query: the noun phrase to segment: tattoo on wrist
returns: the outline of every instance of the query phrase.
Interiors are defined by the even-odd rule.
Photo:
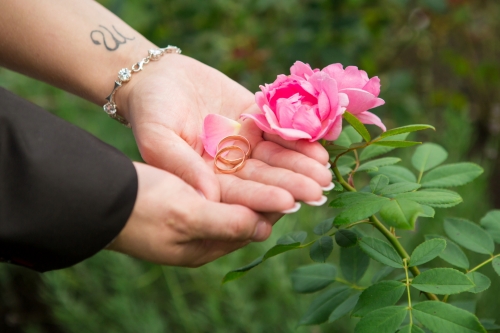
[[[114,51],[118,49],[121,44],[125,44],[129,40],[134,40],[135,37],[131,38],[125,37],[118,31],[114,25],[111,26],[114,32],[102,25],[98,25],[100,29],[93,30],[90,34],[90,38],[95,45],[99,45],[104,44],[105,48],[109,51]],[[110,46],[107,41],[111,38],[113,41]],[[100,40],[99,34],[102,36],[102,43]]]

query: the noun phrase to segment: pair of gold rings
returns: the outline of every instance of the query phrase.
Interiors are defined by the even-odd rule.
[[[225,174],[229,174],[234,173],[242,169],[245,164],[247,159],[250,158],[251,150],[251,145],[249,141],[245,137],[238,135],[232,135],[224,138],[218,143],[217,147],[217,151],[214,160],[214,166],[215,170],[221,173]],[[229,151],[238,151],[242,156],[234,159],[228,159],[224,157]],[[246,146],[246,151],[239,146],[233,141],[241,142]],[[228,142],[232,141],[229,146],[223,146],[224,143],[228,143]]]

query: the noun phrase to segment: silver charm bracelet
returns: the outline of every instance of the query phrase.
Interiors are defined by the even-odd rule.
[[[143,70],[143,66],[151,61],[155,61],[159,60],[162,55],[166,53],[173,53],[180,54],[182,50],[177,47],[168,45],[166,48],[152,49],[148,50],[148,56],[132,66],[131,69],[126,68],[122,68],[118,73],[118,79],[114,82],[114,87],[111,93],[106,99],[108,101],[103,107],[104,110],[111,118],[116,120],[130,129],[131,127],[130,123],[123,117],[117,114],[117,106],[114,101],[114,95],[116,92],[122,85],[130,80],[133,73],[139,72]]]

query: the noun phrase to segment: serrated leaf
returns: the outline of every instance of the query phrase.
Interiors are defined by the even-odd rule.
[[[460,245],[474,252],[485,254],[493,254],[495,247],[492,237],[487,232],[478,225],[465,219],[451,218],[446,218],[444,222],[444,228],[447,235],[454,241]]]
[[[375,310],[396,304],[406,289],[406,285],[399,281],[383,281],[369,287],[363,291],[353,311],[352,316],[362,317]]]
[[[445,239],[446,243],[446,247],[443,252],[438,256],[447,262],[451,264],[460,268],[467,269],[469,268],[469,262],[467,257],[458,245],[451,241],[452,240],[447,239],[440,235],[425,235],[426,240],[438,238]]]
[[[361,292],[356,292],[356,293],[352,295],[337,307],[330,315],[328,319],[329,323],[333,322],[339,319],[351,311],[355,306],[358,301]]]
[[[458,204],[463,201],[459,194],[455,192],[447,190],[441,189],[440,190],[434,189],[427,189],[414,192],[409,192],[396,195],[395,198],[398,198],[410,200],[426,205],[433,207],[445,208],[454,206]]]
[[[391,200],[382,207],[380,211],[380,215],[383,220],[389,225],[399,229],[406,229],[411,230],[414,228],[415,222],[419,214],[423,212],[421,205],[414,201],[398,198],[396,198]]]
[[[369,237],[362,237],[359,241],[360,248],[373,259],[383,264],[393,267],[398,268],[404,268],[403,262],[401,258],[393,247],[389,244],[381,240],[375,238]]]
[[[360,165],[357,170],[358,171],[377,171],[379,167],[391,165],[395,164],[401,161],[401,159],[400,158],[392,157],[383,157],[385,158],[374,159],[376,160],[369,161]]]
[[[320,238],[311,246],[310,251],[310,257],[313,261],[318,262],[324,263],[330,255],[332,253],[334,244],[332,238],[329,236],[324,236]]]
[[[338,182],[339,181],[333,180],[333,182],[335,186],[333,190],[338,192],[342,192],[344,190],[343,186]]]
[[[339,167],[345,166],[349,167],[355,164],[356,162],[355,158],[349,155],[342,155],[337,161],[336,165]]]
[[[380,174],[371,179],[370,183],[369,185],[372,192],[373,193],[379,192],[389,184],[389,179],[387,176]]]
[[[370,145],[362,150],[359,156],[360,161],[362,161],[381,155],[389,152],[397,148],[392,147],[389,147],[379,146]],[[409,133],[403,133],[389,138],[390,140],[388,141],[404,141],[407,137]],[[379,141],[386,141],[389,139],[387,138],[383,138]]]
[[[243,276],[251,269],[263,262],[263,256],[260,256],[249,264],[231,271],[227,273],[224,277],[222,281],[222,284],[235,280],[242,277]]]
[[[337,272],[336,268],[334,265],[323,263],[325,264],[314,264],[300,267],[294,270],[291,274],[292,286],[295,291],[299,293],[309,293],[317,291],[322,289],[326,287],[333,282],[336,276]]]
[[[444,148],[439,145],[432,143],[426,143],[416,148],[415,152],[412,157],[412,164],[418,172],[422,173],[431,169],[439,165],[445,161],[448,156],[447,152]]]
[[[388,177],[391,183],[407,182],[414,183],[418,182],[415,176],[409,169],[404,167],[398,166],[386,166],[381,168],[374,174],[382,174]]]
[[[475,272],[470,272],[466,274],[469,278],[475,285],[474,287],[466,291],[473,293],[480,293],[486,290],[490,287],[491,283],[491,281],[488,277],[481,273],[474,271]]]
[[[411,324],[403,327],[397,332],[400,333],[425,333],[422,329],[415,325]]]
[[[450,268],[437,268],[433,269],[430,269],[423,272],[412,280],[411,286],[419,290],[426,292],[443,295],[450,294],[454,294],[466,291],[474,287],[474,283],[464,274],[457,270]]]
[[[382,197],[374,196],[376,197],[371,200],[360,202],[359,206],[353,205],[349,206],[345,209],[335,218],[334,223],[340,225],[358,221],[362,220],[378,212],[390,199]],[[370,192],[366,194],[371,194]]]
[[[317,225],[314,227],[313,231],[316,235],[320,235],[320,236],[325,234],[333,228],[333,222],[334,218],[330,218],[321,222]]]
[[[371,283],[374,284],[385,278],[394,271],[394,268],[389,266],[383,266],[383,267],[377,270],[373,276],[371,280]]]
[[[490,235],[496,243],[500,244],[500,210],[494,210],[490,211],[481,219],[480,224]]]
[[[355,205],[359,205],[374,200],[378,200],[378,196],[371,193],[361,192],[347,192],[339,195],[336,199],[332,201],[329,205],[334,208],[341,208],[350,206]]]
[[[343,115],[343,118],[357,131],[366,142],[368,142],[372,139],[368,131],[365,126],[359,119],[349,112],[345,111]]]
[[[425,301],[414,305],[412,312],[418,321],[433,332],[438,333],[450,332],[457,333],[486,333],[486,331],[481,325],[476,317],[467,311],[458,308],[446,303],[433,301]]]
[[[381,134],[380,137],[385,138],[383,137],[388,137],[393,136],[404,133],[408,133],[427,129],[431,129],[435,130],[434,126],[423,124],[416,124],[412,125],[409,125],[391,129]]]
[[[435,211],[432,207],[425,205],[421,205],[423,212],[420,216],[425,217],[433,218],[435,215]]]
[[[351,247],[357,245],[358,239],[358,235],[354,232],[349,230],[341,229],[336,232],[335,237],[336,243],[341,247]]]
[[[309,325],[320,324],[326,321],[331,313],[341,304],[349,297],[350,291],[348,287],[343,286],[334,288],[322,293],[314,299],[306,312],[299,321],[298,325]]]
[[[349,281],[355,283],[359,281],[367,271],[370,261],[368,256],[361,250],[359,246],[348,248],[340,248],[340,269],[344,278]]]
[[[430,261],[436,257],[443,252],[446,247],[446,241],[443,239],[436,238],[434,239],[428,240],[422,243],[416,247],[411,255],[409,267],[421,265]]]
[[[373,142],[372,145],[384,146],[398,148],[403,148],[412,146],[417,145],[422,143],[423,142],[407,141],[375,141],[377,142]]]
[[[492,265],[496,273],[500,276],[500,258],[498,257],[497,257],[492,260]]]
[[[347,166],[340,166],[339,165],[338,170],[341,176],[344,176],[348,174],[352,171],[352,168],[351,168]]]
[[[378,194],[386,196],[409,192],[419,189],[421,186],[420,184],[407,182],[399,182],[401,183],[397,183],[389,185],[378,192]]]
[[[451,187],[460,186],[469,183],[482,174],[484,170],[479,166],[473,163],[465,162],[460,163],[450,164],[438,167],[424,175],[421,181],[423,187],[427,188],[436,187],[440,188],[443,187]]]
[[[279,245],[286,245],[296,243],[301,243],[305,240],[307,236],[307,232],[303,231],[296,231],[283,235],[277,240],[276,244]]]
[[[404,306],[391,306],[380,309],[371,312],[362,318],[356,326],[355,329],[355,333],[394,333],[398,328],[401,324],[405,318],[407,314],[407,308]]]
[[[278,244],[269,249],[264,255],[262,259],[266,260],[270,258],[283,253],[286,252],[297,249],[300,247],[301,243],[297,242],[296,243],[284,244]]]
[[[335,140],[335,144],[340,146],[349,147],[351,144],[360,142],[362,139],[361,135],[351,126],[347,126],[343,128],[343,129],[337,140]]]

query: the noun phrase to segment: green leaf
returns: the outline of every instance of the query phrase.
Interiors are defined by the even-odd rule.
[[[401,324],[405,318],[407,314],[407,308],[404,306],[390,306],[384,308],[373,311],[368,314],[361,319],[355,328],[355,333],[394,333],[398,328]]]
[[[488,319],[484,318],[479,320],[480,322],[486,330],[496,330],[500,329],[500,325],[495,324],[495,319]]]
[[[310,257],[313,261],[318,262],[324,263],[330,255],[332,253],[334,244],[333,243],[333,239],[329,236],[324,236],[320,238],[311,246],[310,251]]]
[[[359,206],[349,206],[336,217],[334,221],[335,224],[340,225],[359,221],[365,219],[374,214],[378,212],[390,199],[382,197],[377,197],[377,199],[362,202]]]
[[[416,183],[417,181],[416,177],[415,176],[409,169],[399,166],[384,166],[386,167],[381,167],[376,174],[382,174],[388,177],[391,183],[408,182],[412,183]]]
[[[416,124],[412,125],[409,125],[392,129],[385,132],[380,135],[380,137],[385,138],[383,137],[388,137],[404,133],[408,133],[427,129],[431,129],[435,130],[434,126],[423,124]]]
[[[393,267],[398,268],[404,268],[403,262],[401,258],[393,247],[389,244],[381,240],[375,238],[369,237],[363,237],[359,240],[359,244],[362,250],[366,253],[373,259],[383,264]]]
[[[400,333],[425,333],[422,329],[415,325],[411,324],[403,327],[397,332]]]
[[[371,193],[363,192],[346,192],[339,195],[336,199],[332,201],[329,205],[334,208],[340,208],[347,207],[355,205],[360,205],[360,204],[375,200],[378,200],[378,196]]]
[[[458,204],[463,201],[459,194],[455,192],[447,190],[428,189],[414,192],[409,192],[396,195],[395,198],[399,198],[404,199],[415,201],[421,204],[427,205],[433,207],[445,208],[454,206]]]
[[[496,243],[500,244],[500,210],[491,210],[493,211],[489,211],[481,220],[480,223],[483,228],[487,231]]]
[[[335,144],[340,146],[349,147],[351,144],[360,142],[362,139],[361,135],[359,135],[357,131],[351,126],[347,126],[343,128],[343,129],[337,140],[335,140]]]
[[[371,179],[369,186],[372,191],[372,193],[375,193],[380,191],[384,188],[389,184],[389,179],[387,176],[380,174]]]
[[[481,273],[474,271],[475,272],[470,272],[466,274],[469,278],[475,285],[474,287],[469,290],[468,291],[468,292],[475,293],[480,293],[486,290],[490,287],[491,283],[491,281],[488,277]]]
[[[314,264],[300,267],[294,270],[291,274],[292,286],[295,291],[299,293],[309,293],[314,292],[320,290],[324,288],[333,282],[336,276],[337,272],[336,268],[334,265],[323,263],[325,264]]]
[[[378,192],[378,194],[386,196],[391,195],[402,193],[409,192],[419,189],[421,186],[420,184],[407,182],[402,182],[398,183],[392,184]]]
[[[413,279],[411,285],[415,288],[422,291],[441,295],[450,294],[454,294],[466,291],[474,287],[474,283],[464,274],[457,270],[450,268],[437,268],[424,271]]]
[[[435,215],[435,211],[432,207],[425,205],[421,205],[423,212],[420,216],[425,217],[433,218]]]
[[[363,276],[367,270],[370,262],[369,257],[361,250],[359,246],[348,248],[340,248],[340,267],[342,274],[346,280],[355,283],[359,281]]]
[[[446,249],[445,247],[444,251],[438,256],[447,262],[455,266],[465,269],[469,269],[469,262],[467,257],[458,245],[451,241],[452,240],[446,239],[440,235],[426,235],[425,238],[427,240],[437,238],[445,239],[446,244]]]
[[[374,274],[371,280],[371,283],[374,284],[385,278],[394,271],[394,268],[389,266],[383,266],[383,267],[377,270]]]
[[[347,111],[345,111],[343,115],[343,118],[357,131],[366,142],[368,142],[372,139],[368,131],[363,123],[356,117],[352,114]]]
[[[306,312],[299,321],[298,325],[309,325],[320,324],[326,321],[331,313],[341,304],[348,299],[350,292],[349,288],[344,286],[334,288],[322,293],[314,299]]]
[[[278,239],[276,244],[281,245],[286,245],[296,243],[301,243],[305,240],[307,236],[307,232],[303,231],[296,231],[284,235],[282,236]]]
[[[377,146],[371,145],[362,150],[360,155],[359,156],[360,161],[363,161],[389,152],[395,149],[394,147]],[[404,141],[407,137],[409,133],[405,133],[390,137],[391,141]],[[388,141],[387,138],[382,138],[381,141]]]
[[[263,262],[263,256],[260,256],[249,264],[245,266],[238,268],[227,273],[224,277],[222,281],[222,284],[235,280],[242,277],[243,276],[251,269]]]
[[[445,161],[448,156],[447,152],[444,148],[439,145],[432,143],[426,143],[416,148],[415,152],[412,157],[412,164],[420,174],[431,169],[439,165]]]
[[[498,257],[497,257],[492,260],[492,265],[496,273],[500,276],[500,258]]]
[[[438,167],[424,175],[421,182],[423,187],[427,188],[436,187],[449,187],[460,186],[469,183],[483,173],[484,170],[476,164],[467,162],[463,162],[461,163],[449,164]]]
[[[343,186],[338,182],[339,181],[333,180],[333,182],[335,186],[333,190],[338,192],[342,192],[344,190]]]
[[[412,312],[418,321],[433,332],[438,333],[450,332],[457,333],[486,333],[486,331],[481,325],[476,317],[469,312],[458,308],[446,303],[433,301],[425,301],[414,305]]]
[[[353,165],[356,164],[356,161],[354,157],[347,155],[343,155],[337,160],[337,164],[335,164],[339,167],[346,166],[348,167]]]
[[[323,235],[325,234],[333,228],[333,222],[334,218],[329,218],[319,223],[319,224],[314,227],[313,232],[317,235]]]
[[[377,142],[373,142],[372,145],[385,146],[389,147],[402,148],[408,147],[420,144],[423,142],[405,141],[375,141]]]
[[[300,247],[301,243],[296,242],[298,243],[284,244],[280,244],[276,245],[271,248],[264,254],[263,259],[266,260],[270,258],[280,254],[286,252],[297,249]]]
[[[391,200],[382,207],[380,211],[380,216],[387,224],[396,228],[412,230],[414,227],[415,222],[417,218],[423,211],[420,204],[419,204],[414,201],[403,199],[397,198]]]
[[[340,247],[351,247],[357,245],[358,240],[358,236],[355,232],[348,230],[342,229],[337,231],[335,235],[335,239],[337,243]]]
[[[406,285],[399,281],[383,281],[369,287],[363,291],[353,311],[352,316],[362,317],[375,310],[396,304],[406,289]]]
[[[385,158],[381,158],[366,162],[366,163],[362,164],[358,167],[357,171],[378,171],[378,168],[384,166],[395,164],[401,161],[401,159],[400,158],[392,157],[383,157]]]
[[[446,247],[446,240],[437,238],[426,241],[422,243],[416,247],[411,255],[410,259],[410,263],[409,267],[421,265],[430,261],[436,257],[443,252]]]
[[[350,173],[353,170],[350,167],[346,166],[339,166],[338,169],[341,176],[344,176]]]
[[[348,147],[336,145],[337,144],[329,144],[331,145],[326,145],[325,148],[328,152],[331,158],[332,157],[336,156],[339,154],[348,150]]]
[[[328,322],[333,322],[339,319],[351,311],[355,306],[358,301],[361,292],[356,292],[356,293],[352,295],[335,309],[330,315],[328,319]]]
[[[485,254],[493,254],[495,247],[492,237],[487,232],[478,225],[465,219],[451,218],[446,218],[444,222],[444,227],[445,231],[450,238],[460,245],[474,252]]]

